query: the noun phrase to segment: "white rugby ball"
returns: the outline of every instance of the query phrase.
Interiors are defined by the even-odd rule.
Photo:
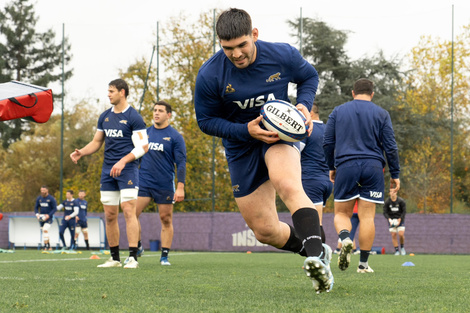
[[[40,214],[39,217],[39,221],[44,222],[45,220],[45,214]]]
[[[391,222],[391,226],[394,227],[395,227],[399,225],[398,220],[399,219],[392,219]]]
[[[280,139],[286,141],[293,142],[300,141],[308,135],[308,128],[305,124],[306,119],[302,112],[301,112],[292,104],[282,100],[271,100],[264,104],[261,109],[261,115],[263,116],[262,123],[268,130],[277,132]]]

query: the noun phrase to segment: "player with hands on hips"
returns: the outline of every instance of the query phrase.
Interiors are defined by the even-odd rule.
[[[79,214],[79,206],[78,199],[74,199],[73,196],[74,193],[73,190],[68,190],[66,193],[66,200],[61,203],[57,208],[58,211],[64,209],[64,215],[59,228],[59,236],[61,241],[65,250],[66,246],[64,235],[65,229],[68,228],[71,236],[69,249],[71,250],[75,248],[75,233],[76,221],[75,217]]]
[[[125,217],[129,251],[129,261],[123,268],[137,268],[138,236],[138,223],[136,215],[136,206],[139,182],[137,159],[143,156],[148,151],[148,141],[146,131],[146,126],[140,114],[128,104],[127,99],[129,88],[126,82],[120,78],[109,82],[108,97],[113,107],[103,112],[98,120],[97,130],[92,141],[81,149],[76,149],[70,156],[73,162],[77,163],[81,157],[95,153],[105,144],[104,158],[100,183],[100,192],[105,214],[106,232],[112,258],[97,267],[121,267],[119,252],[119,246],[120,236],[118,220],[119,204]]]
[[[234,197],[241,214],[258,241],[280,249],[295,252],[307,257],[304,262],[305,273],[310,278],[317,293],[331,290],[333,286],[333,277],[329,266],[332,250],[327,246],[322,245],[319,215],[313,203],[302,188],[299,142],[291,142],[281,141],[276,132],[263,129],[260,125],[261,120],[260,109],[268,100],[283,100],[289,102],[288,89],[290,81],[297,85],[297,107],[305,116],[309,131],[313,130],[309,112],[314,100],[318,85],[318,74],[314,67],[301,56],[297,49],[285,43],[270,43],[258,39],[258,28],[252,28],[251,18],[246,11],[233,8],[223,12],[218,18],[216,25],[216,32],[222,49],[203,64],[198,73],[195,90],[195,108],[198,125],[204,133],[222,138],[229,169]],[[279,220],[276,208],[276,192],[287,206],[292,216],[293,227]]]

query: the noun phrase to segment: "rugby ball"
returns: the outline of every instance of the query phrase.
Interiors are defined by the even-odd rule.
[[[45,215],[44,214],[40,214],[39,216],[39,220],[40,222],[44,222],[45,220]]]
[[[308,134],[308,127],[305,123],[306,119],[302,112],[301,112],[292,104],[282,100],[272,100],[267,102],[261,107],[262,122],[265,128],[268,130],[277,132],[280,139],[285,141],[294,142],[304,139]]]
[[[391,226],[394,227],[395,227],[399,225],[398,220],[399,219],[392,219],[391,222]]]

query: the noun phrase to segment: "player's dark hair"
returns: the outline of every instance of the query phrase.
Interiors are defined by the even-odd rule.
[[[232,8],[231,9],[224,11],[219,17],[216,24],[216,31],[217,35],[220,40],[230,40],[244,36],[250,35],[252,32],[252,23],[250,15],[245,11],[240,9]]]
[[[82,189],[80,190],[78,191],[80,192],[86,192],[86,191]]]
[[[109,83],[109,86],[113,86],[119,91],[123,90],[124,88],[125,94],[126,99],[129,94],[129,88],[127,83],[122,79],[115,79]]]
[[[73,195],[74,194],[73,190],[67,190],[67,192]]]
[[[311,111],[316,114],[319,114],[319,109],[317,104],[315,103],[313,103],[312,108],[312,110]]]
[[[45,189],[49,190],[49,187],[47,185],[43,185],[42,187],[41,185],[41,188],[45,188]]]
[[[372,95],[374,86],[373,82],[365,78],[360,78],[362,79],[358,79],[354,84],[353,90],[356,96],[357,95],[363,94]]]
[[[165,106],[165,108],[167,112],[168,113],[172,113],[172,108],[170,104],[165,101],[161,100],[159,101],[158,101],[154,104],[154,108],[156,105],[160,105]]]

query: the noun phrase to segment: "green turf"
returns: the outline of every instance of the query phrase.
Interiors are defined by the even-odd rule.
[[[336,265],[337,256],[333,257],[334,288],[332,292],[318,295],[314,293],[312,285],[301,269],[303,257],[286,253],[209,253],[171,252],[171,267],[159,266],[159,253],[146,251],[145,256],[139,259],[140,269],[106,268],[96,268],[109,256],[101,255],[102,260],[90,260],[90,251],[75,255],[43,254],[36,250],[17,250],[14,254],[0,253],[0,312],[256,312],[470,312],[470,256],[427,255],[407,256],[379,255],[370,257],[369,263],[376,272],[369,274],[356,274],[358,256],[353,255],[351,268],[341,273]],[[405,261],[413,262],[415,267],[402,267]]]

